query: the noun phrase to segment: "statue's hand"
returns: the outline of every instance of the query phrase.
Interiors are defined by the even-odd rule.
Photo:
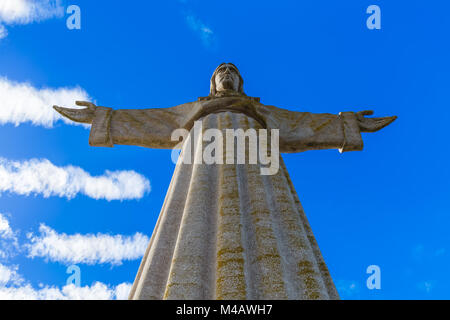
[[[368,116],[373,115],[374,111],[368,110],[370,111],[361,111],[356,113],[356,115],[360,129],[361,132],[375,132],[387,126],[397,119],[397,116],[386,117],[372,118],[367,118],[364,116]]]
[[[65,117],[75,122],[91,124],[95,116],[95,109],[98,107],[92,103],[83,101],[76,101],[76,105],[81,106],[87,107],[83,109],[74,109],[61,107],[57,106],[52,106],[55,110]]]

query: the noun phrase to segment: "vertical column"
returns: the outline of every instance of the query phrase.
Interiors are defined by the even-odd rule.
[[[151,299],[162,299],[164,294],[178,234],[180,227],[183,211],[186,201],[186,192],[189,188],[191,179],[192,166],[179,162],[176,167],[159,217],[135,280],[129,298],[134,299],[146,300]],[[187,144],[191,144],[191,138],[188,137],[183,147],[180,158],[184,156]]]
[[[190,186],[188,192],[180,230],[165,292],[164,299],[178,299],[182,300],[205,299],[213,299],[215,294],[215,260],[216,235],[218,186],[217,165],[193,164],[193,171]],[[203,152],[201,135],[198,136],[194,152],[196,157],[201,157]],[[210,127],[212,122],[217,118],[214,114],[203,118],[203,129]]]
[[[332,279],[327,266],[324,260],[314,235],[308,221],[303,209],[297,193],[290,178],[283,160],[281,157],[280,162],[280,171],[282,171],[286,180],[290,190],[289,194],[291,194],[297,210],[300,221],[303,226],[304,232],[312,249],[316,264],[322,280],[328,294],[328,299],[335,299],[335,300],[340,298]]]
[[[264,187],[259,165],[237,165],[238,169],[238,176],[244,232],[243,238],[246,251],[246,273],[251,281],[248,285],[249,287],[248,299],[287,299],[282,269],[281,258],[273,228],[273,224],[267,201],[266,191]],[[248,118],[243,115],[235,115],[237,123],[234,127],[242,128],[246,131],[249,127],[258,129],[259,125],[252,118],[250,125]]]
[[[225,162],[226,154],[231,150],[225,149],[224,156],[224,164],[219,166],[219,211],[218,222],[217,245],[217,267],[216,290],[216,299],[240,299],[238,300],[246,299],[246,284],[244,272],[244,261],[241,228],[242,230],[241,219],[240,205],[236,166]],[[232,128],[231,113],[221,113],[218,115],[219,123],[219,129],[223,131],[223,137],[226,137],[224,128]],[[224,144],[225,148],[228,146]]]
[[[288,295],[290,299],[328,299],[328,293],[324,285],[320,271],[319,271],[316,259],[298,212],[295,201],[293,200],[289,186],[284,176],[285,172],[281,169],[275,176],[264,176],[269,205],[277,232],[277,240],[283,259],[283,264],[285,275],[285,281],[288,287]]]

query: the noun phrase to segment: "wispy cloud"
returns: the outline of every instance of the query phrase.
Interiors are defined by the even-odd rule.
[[[0,39],[1,39],[5,38],[8,34],[8,32],[4,26],[0,24]]]
[[[417,284],[418,288],[428,294],[433,290],[435,286],[435,282],[433,281],[427,280],[429,281],[424,281],[420,282]]]
[[[444,248],[439,248],[441,249],[437,249],[434,254],[436,255],[434,256],[440,257],[444,255],[445,255],[446,251],[446,249]]]
[[[423,260],[426,252],[425,247],[424,245],[420,244],[418,244],[411,249],[411,253],[414,260],[419,261]]]
[[[0,0],[0,39],[6,37],[8,33],[6,31],[4,25],[24,24],[28,24],[57,17],[62,17],[64,14],[64,8],[60,0]]]
[[[29,234],[28,236],[30,243],[24,246],[28,249],[28,256],[32,258],[39,257],[55,262],[67,264],[77,264],[81,263],[90,265],[97,264],[105,264],[120,265],[123,261],[140,259],[143,256],[149,241],[148,237],[138,232],[132,236],[97,234],[80,235],[82,234],[68,235],[63,233],[59,233],[47,226],[42,224],[39,229],[40,235]]]
[[[46,198],[52,196],[63,197],[71,199],[80,194],[82,194],[94,199],[105,199],[109,201],[116,200],[123,200],[140,199],[150,191],[150,184],[149,180],[134,171],[106,171],[102,176],[93,176],[79,167],[71,166],[58,167],[46,159],[33,159],[25,161],[12,161],[4,158],[0,158],[0,193],[5,192],[13,193],[21,195],[31,195],[29,194],[41,195]]]
[[[64,286],[61,288],[53,286],[43,285],[38,289],[33,288],[30,283],[24,280],[22,276],[18,272],[18,266],[7,266],[0,264],[0,300],[114,300],[123,300],[127,299],[129,293],[132,285],[129,283],[122,283],[116,286],[109,286],[100,282],[96,282],[90,286],[78,287],[72,284]]]
[[[76,100],[86,101],[91,99],[87,93],[82,89],[78,87],[70,88],[56,88],[58,89],[44,88],[38,89],[27,83],[14,82],[6,78],[0,78],[0,124],[13,124],[17,126],[24,123],[30,123],[34,125],[52,128],[57,121],[61,120],[67,124],[76,125],[81,125],[67,119],[58,114],[52,107],[54,105],[59,105],[77,108],[74,104]]]
[[[360,288],[356,281],[341,280],[337,280],[336,283],[336,288],[339,293],[340,296],[345,299],[354,299],[358,297],[359,296]]]
[[[200,38],[205,46],[209,48],[211,48],[215,46],[216,42],[215,36],[213,30],[205,24],[198,18],[192,14],[190,13],[185,15],[186,21],[190,29],[194,31]]]

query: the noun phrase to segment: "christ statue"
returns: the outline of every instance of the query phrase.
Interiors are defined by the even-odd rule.
[[[87,102],[76,102],[80,109],[53,107],[62,115],[74,121],[92,125],[89,140],[90,146],[109,147],[116,145],[130,145],[162,149],[181,148],[181,152],[155,228],[130,293],[130,299],[233,299],[340,299],[283,161],[279,155],[279,169],[273,174],[261,174],[262,163],[192,163],[184,160],[193,152],[195,158],[205,150],[202,135],[189,134],[183,142],[173,138],[173,132],[182,128],[192,133],[196,123],[201,123],[202,130],[217,129],[224,132],[229,129],[277,130],[279,153],[290,153],[324,149],[337,149],[342,152],[363,150],[362,132],[375,132],[390,124],[397,117],[369,118],[373,111],[343,112],[339,114],[296,112],[262,104],[259,98],[249,97],[244,93],[242,76],[236,66],[230,63],[223,63],[212,74],[210,94],[195,101],[168,108],[114,110]],[[223,154],[232,152],[227,143]]]

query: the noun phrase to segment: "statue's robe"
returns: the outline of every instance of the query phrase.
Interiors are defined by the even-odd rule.
[[[130,294],[130,299],[340,299],[280,155],[280,169],[276,175],[260,175],[260,165],[200,164],[183,164],[184,149],[181,154],[150,242],[141,264]],[[181,128],[192,129],[194,121],[202,120],[203,130],[210,129],[255,128],[279,129],[279,145],[281,154],[321,149],[338,149],[342,152],[362,150],[363,144],[354,112],[344,112],[339,115],[289,111],[261,104],[253,97],[251,106],[235,104],[236,98],[222,97],[229,100],[225,107],[216,108],[213,100],[201,100],[170,108],[129,110],[115,110],[98,106],[91,130],[90,144],[94,146],[135,145],[151,148],[173,148],[180,142],[171,140],[172,131]],[[193,152],[203,152],[200,147]],[[197,146],[201,141],[193,141]]]

